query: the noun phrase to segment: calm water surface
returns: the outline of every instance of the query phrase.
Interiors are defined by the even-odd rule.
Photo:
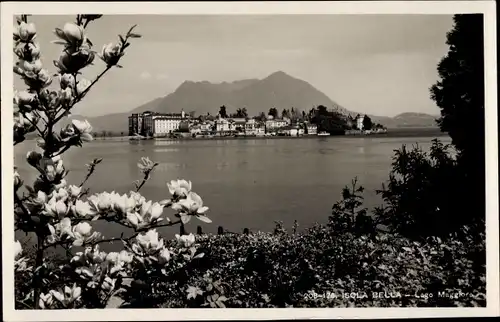
[[[79,184],[86,174],[85,164],[94,158],[103,157],[103,162],[97,166],[95,174],[87,181],[91,192],[114,191],[124,193],[133,189],[133,181],[142,177],[136,165],[141,156],[147,156],[159,163],[153,178],[142,188],[142,194],[148,199],[156,201],[170,197],[165,182],[174,179],[185,179],[193,181],[193,190],[201,195],[206,205],[210,208],[208,215],[213,221],[212,225],[193,220],[187,227],[189,231],[195,231],[197,225],[201,225],[206,232],[215,232],[220,224],[230,231],[240,231],[245,227],[255,230],[271,230],[274,226],[273,220],[282,220],[287,227],[291,227],[296,219],[301,227],[311,226],[315,222],[326,222],[332,206],[340,197],[341,189],[356,176],[366,189],[365,196],[367,208],[380,205],[381,199],[375,192],[388,177],[393,150],[400,148],[402,144],[418,144],[425,150],[429,149],[433,137],[323,137],[321,138],[218,140],[118,142],[106,141],[95,141],[80,148],[71,149],[64,157],[65,165],[69,171],[68,183]],[[35,141],[27,141],[15,147],[16,163],[25,182],[32,182],[37,174],[22,160],[28,151],[35,148]],[[106,236],[115,235],[120,231],[110,231],[106,225]],[[450,142],[449,137],[440,137],[443,142]],[[169,214],[173,214],[172,210],[165,210]]]

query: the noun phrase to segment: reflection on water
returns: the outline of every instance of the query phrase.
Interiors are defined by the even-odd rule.
[[[206,224],[194,221],[188,225],[187,230],[195,231],[197,225],[201,225],[204,231],[215,232],[219,224],[232,231],[239,231],[243,228],[273,230],[274,220],[282,220],[286,227],[290,227],[296,219],[302,228],[309,227],[315,222],[326,222],[332,206],[340,197],[342,188],[356,176],[366,189],[364,195],[367,207],[379,206],[381,201],[375,192],[388,177],[393,150],[401,147],[402,143],[410,144],[417,143],[425,150],[429,149],[432,138],[411,137],[362,139],[339,137],[321,137],[316,139],[205,140],[118,142],[92,142],[79,149],[70,149],[63,159],[69,170],[68,183],[79,184],[86,175],[85,164],[97,157],[103,157],[103,162],[97,166],[95,174],[88,182],[91,192],[114,191],[124,193],[133,189],[132,182],[143,177],[136,165],[142,156],[148,156],[151,160],[159,163],[153,175],[140,192],[148,199],[158,201],[169,197],[165,182],[175,179],[192,180],[193,190],[199,194],[210,209],[208,213],[214,224]],[[34,143],[24,142],[15,147],[15,155],[21,175],[29,185],[36,176],[36,171],[23,162],[28,151],[33,149]],[[121,233],[115,226],[106,226],[108,236]],[[165,229],[160,231],[178,233],[177,229]],[[440,139],[445,143],[451,141],[446,137]],[[174,215],[168,210],[168,216]]]

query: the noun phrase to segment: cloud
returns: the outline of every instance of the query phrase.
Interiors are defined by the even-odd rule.
[[[147,79],[151,78],[151,74],[149,72],[145,71],[143,71],[140,76],[141,79]]]

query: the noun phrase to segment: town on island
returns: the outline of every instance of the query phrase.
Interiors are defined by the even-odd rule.
[[[170,138],[202,138],[225,137],[269,137],[284,136],[292,137],[315,136],[346,135],[363,135],[387,133],[387,129],[383,125],[373,124],[369,116],[360,114],[354,115],[346,115],[334,110],[329,110],[322,105],[312,109],[307,113],[304,111],[300,112],[294,108],[290,110],[284,109],[280,116],[276,108],[271,108],[268,114],[262,113],[254,117],[249,117],[245,108],[238,109],[236,113],[228,115],[225,106],[221,106],[219,113],[215,116],[210,114],[195,116],[193,112],[187,113],[183,110],[179,113],[161,113],[148,111],[133,114],[128,117],[128,124],[130,140],[136,140]]]

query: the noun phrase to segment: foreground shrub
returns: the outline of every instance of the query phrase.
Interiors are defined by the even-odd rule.
[[[382,306],[386,307],[413,306],[485,306],[485,264],[476,261],[476,254],[484,252],[485,243],[483,234],[480,242],[467,236],[466,229],[463,236],[450,236],[446,239],[430,238],[421,243],[388,233],[378,233],[371,237],[355,235],[349,232],[338,234],[326,226],[318,225],[299,234],[277,233],[258,233],[246,235],[203,235],[195,237],[205,255],[193,269],[196,273],[186,282],[198,291],[193,294],[195,300],[187,300],[187,295],[179,292],[166,294],[162,307],[208,306],[212,299],[223,297],[224,307],[359,307]],[[165,289],[175,289],[175,282],[163,281]],[[356,297],[343,297],[355,292]]]

